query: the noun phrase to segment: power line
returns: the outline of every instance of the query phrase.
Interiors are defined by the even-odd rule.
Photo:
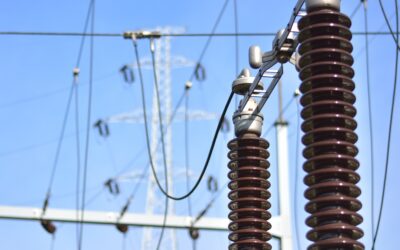
[[[68,119],[69,113],[70,108],[72,100],[74,87],[75,87],[74,82],[70,88],[70,92],[68,97],[66,109],[65,111],[60,134],[57,145],[55,157],[53,163],[53,165],[50,176],[50,181],[49,183],[47,192],[46,197],[47,203],[49,199],[51,194],[51,190],[53,185],[54,180],[56,171],[57,170],[58,162],[60,154],[63,141],[66,127]]]
[[[84,218],[85,203],[86,195],[86,188],[88,167],[89,153],[91,120],[92,104],[93,82],[94,60],[94,38],[92,35],[90,38],[90,43],[89,66],[89,80],[88,103],[87,123],[86,134],[86,141],[84,161],[83,170],[83,190],[82,192],[81,211],[80,232],[79,233],[80,235],[78,245],[78,250],[82,250],[83,238],[83,230],[84,226],[83,222]],[[92,34],[94,32],[95,18],[95,0],[91,0],[91,23],[90,30]]]
[[[42,93],[35,96],[33,96],[17,100],[6,103],[0,105],[0,109],[6,108],[16,105],[33,101],[39,99],[41,99],[58,94],[69,90],[71,88],[69,87],[64,87],[66,88],[62,88],[52,91],[50,91],[46,93]]]
[[[56,239],[54,234],[52,235],[51,235],[50,250],[54,250],[55,248],[55,243]]]
[[[152,163],[152,159],[150,159],[151,167],[154,178],[158,187],[163,194],[169,198],[175,200],[182,200],[188,197],[196,190],[202,179],[208,167],[209,162],[211,158],[220,129],[224,120],[225,115],[233,97],[234,93],[232,91],[226,103],[218,124],[216,131],[215,131],[211,146],[206,160],[200,175],[192,189],[184,195],[180,196],[173,196],[168,193],[161,185],[154,167]],[[227,4],[229,0],[226,0],[219,15],[215,24],[211,32],[214,33],[219,23],[226,8]],[[199,58],[198,62],[201,62],[204,56],[211,41],[211,37],[209,37],[203,49]],[[148,152],[151,152],[149,144],[149,137],[148,133],[147,122],[145,118],[146,138],[147,142]],[[145,112],[144,87],[140,87],[142,88],[142,98],[143,108]],[[138,61],[137,43],[135,39],[133,39],[135,49],[136,59]],[[189,81],[193,80],[193,79],[196,74],[196,68],[192,74]],[[185,92],[180,99],[179,103],[182,101],[185,96]],[[176,110],[173,111],[175,113],[180,104],[178,104]],[[188,87],[184,90],[188,92]],[[140,72],[139,76],[143,79]],[[145,117],[147,117],[146,113],[144,112]]]
[[[394,111],[396,99],[397,83],[398,73],[399,53],[398,44],[396,44],[396,55],[395,66],[394,85],[392,97],[391,108],[389,123],[389,129],[388,134],[387,147],[385,165],[383,184],[379,210],[377,224],[374,237],[373,238],[372,246],[372,250],[374,250],[376,242],[378,236],[384,207],[384,203],[386,191],[387,183],[387,177],[389,165],[390,153],[391,143],[392,127],[393,123]],[[395,0],[396,20],[396,42],[399,38],[399,17],[398,4],[397,0]]]
[[[77,163],[76,186],[76,213],[77,219],[79,219],[80,199],[80,192],[79,194],[80,186],[81,163],[80,148],[80,144],[79,121],[79,98],[78,83],[77,79],[79,75],[79,68],[83,52],[85,41],[86,36],[83,36],[80,43],[78,55],[76,65],[76,71],[74,72],[75,88],[75,118],[76,140],[76,145]],[[88,28],[90,15],[92,8],[93,1],[90,1],[86,16],[83,32],[86,33]],[[81,226],[78,222],[76,225],[76,229],[77,249],[80,249],[80,243],[81,239],[80,234],[80,226]]]
[[[239,37],[237,36],[235,36],[235,75],[236,77],[239,73]],[[238,20],[238,15],[237,0],[233,0],[234,12],[234,23],[235,33],[237,34],[239,33]],[[238,97],[236,94],[235,99],[235,107],[239,106],[238,105]]]
[[[228,186],[229,181],[227,182],[226,182],[224,186],[221,188],[219,190],[214,196],[207,204],[204,209],[200,211],[200,212],[196,217],[192,224],[194,226],[196,222],[198,222],[203,216],[207,214],[207,213],[214,203]]]
[[[222,113],[220,117],[219,122],[215,131],[209,151],[207,157],[200,175],[191,190],[185,194],[180,196],[174,196],[170,194],[164,190],[160,183],[157,175],[154,168],[152,168],[152,171],[155,178],[156,183],[162,193],[169,198],[175,200],[182,200],[188,197],[196,190],[200,183],[208,167],[218,136],[219,132],[224,121],[224,118],[229,107],[234,94],[235,93],[231,92],[228,98]]]
[[[360,49],[357,53],[355,53],[354,59],[356,60],[366,48],[365,46],[361,48]],[[386,23],[384,20],[381,26],[380,25],[379,31],[384,31],[382,30],[386,27]],[[374,42],[377,37],[375,36],[371,37],[373,38],[370,37],[369,40],[369,45],[370,45]],[[390,21],[394,16],[395,18],[395,12],[393,12],[391,16],[389,17]],[[368,33],[368,36],[371,36],[369,35]]]
[[[206,42],[200,55],[198,60],[197,61],[198,64],[202,62],[203,58],[204,57],[207,50],[216,31],[222,18],[227,6],[229,2],[229,0],[225,0],[225,1],[222,8],[212,29],[211,33],[210,33]],[[190,75],[189,81],[192,81],[196,74],[196,71],[197,67],[195,67],[194,72],[193,70],[191,77]],[[180,35],[184,35],[186,34],[182,34]]]
[[[65,88],[60,88],[55,90],[44,93],[42,93],[25,98],[23,98],[6,103],[0,104],[0,110],[6,108],[30,102],[50,97],[67,91],[71,88],[69,87],[63,87]],[[105,76],[99,77],[94,80],[96,81],[102,81],[108,78],[117,74],[118,73],[113,73]],[[86,85],[86,83],[81,83],[80,86]]]
[[[374,195],[374,186],[375,181],[374,172],[375,167],[374,166],[374,148],[373,127],[372,104],[371,97],[370,74],[369,51],[369,38],[367,34],[365,37],[366,59],[366,67],[367,87],[368,111],[369,117],[368,115],[369,124],[370,146],[370,150],[371,172],[371,226],[372,238],[374,235],[374,205],[373,201],[375,200]],[[367,33],[369,29],[368,20],[368,13],[367,4],[368,3],[364,2],[364,22],[365,30]]]
[[[395,37],[398,36],[398,31],[396,31],[396,36],[391,26],[387,15],[383,5],[382,0],[379,0],[379,4],[380,4],[381,11],[383,15],[388,28],[389,28],[390,32],[389,34],[391,35],[396,45],[397,49],[400,49],[399,42],[398,44],[398,39]],[[396,8],[396,14],[398,10]]]
[[[70,32],[52,32],[30,31],[0,31],[0,36],[40,36],[61,37],[65,36],[70,37],[79,37],[86,36],[90,37],[92,36],[97,37],[114,38],[118,37],[119,38],[123,37],[123,33],[92,33]],[[158,34],[162,37],[236,37],[234,36],[243,37],[275,37],[277,32],[249,32],[233,33],[225,32],[223,33],[185,33],[181,34],[165,33]],[[394,32],[382,31],[371,31],[367,33],[363,31],[354,31],[353,35],[357,36],[366,35],[394,35]]]
[[[139,180],[134,187],[132,192],[130,196],[128,197],[127,201],[124,206],[121,213],[121,218],[123,215],[128,209],[131,202],[138,190],[142,181],[145,177],[146,176],[150,166],[150,160],[148,160],[148,161],[144,166]],[[133,162],[141,155],[142,155],[143,151],[146,150],[146,146],[141,150],[139,152],[127,166],[122,170],[119,173],[114,179],[117,179],[119,174],[120,176],[131,164]],[[166,124],[165,129],[168,129],[171,125],[176,114],[177,108],[176,108],[174,112],[172,114],[168,123]],[[177,107],[179,107],[184,98],[180,98],[178,102]],[[161,143],[160,139],[156,146],[155,150],[157,150]],[[185,97],[185,96],[186,95],[182,96]]]
[[[137,43],[136,39],[132,39],[134,47],[135,54],[137,65],[138,70],[141,89],[142,108],[143,110],[145,129],[146,144],[150,163],[153,170],[154,172],[155,170],[153,164],[153,160],[150,145],[150,139],[147,118],[147,114],[146,101],[145,97],[144,82],[141,67],[140,58],[138,50]],[[162,240],[163,235],[165,227],[165,221],[166,217],[165,215],[168,211],[168,199],[166,196],[166,206],[164,212],[163,226],[162,229],[159,240],[158,239],[157,249],[159,249],[159,246]],[[168,191],[168,182],[166,182],[166,188]],[[167,178],[167,172],[165,172],[166,179]],[[166,167],[165,163],[164,161],[164,167]],[[163,155],[166,156],[165,155],[163,150]],[[162,127],[161,130],[163,130],[164,129]],[[162,132],[161,131],[163,137],[163,131]],[[127,206],[129,205],[128,203]]]
[[[364,0],[360,0],[359,4],[357,5],[353,11],[350,16],[350,19],[353,19],[355,15],[356,15],[360,8]]]
[[[79,218],[80,198],[80,192],[79,194],[80,186],[80,180],[81,166],[80,145],[79,121],[79,95],[78,86],[75,86],[75,119],[76,139],[76,146],[77,162],[76,183],[76,215],[78,220]],[[79,229],[79,223],[75,225],[76,227],[77,246],[79,249],[79,234],[80,236]],[[75,83],[78,84],[78,82]]]

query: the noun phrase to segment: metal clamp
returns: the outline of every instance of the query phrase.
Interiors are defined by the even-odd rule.
[[[140,31],[130,31],[124,32],[123,37],[126,39],[135,39],[152,38],[159,38],[163,35],[158,31],[150,31],[142,30]]]

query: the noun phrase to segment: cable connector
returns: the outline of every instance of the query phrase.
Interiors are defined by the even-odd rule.
[[[123,33],[123,37],[126,39],[136,39],[153,38],[159,38],[163,35],[158,31],[128,31]]]

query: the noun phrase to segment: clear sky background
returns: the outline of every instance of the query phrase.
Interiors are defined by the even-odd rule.
[[[0,205],[41,206],[47,189],[58,138],[80,42],[80,37],[0,36],[0,71],[1,75],[0,108]],[[390,107],[394,77],[395,44],[390,36],[370,36],[371,87],[373,122],[375,145],[375,200],[371,200],[371,176],[364,36],[354,36],[355,77],[358,115],[359,153],[362,195],[363,208],[360,212],[364,218],[363,228],[365,235],[362,240],[368,250],[371,245],[371,205],[375,207],[375,222],[379,206],[385,162]],[[108,1],[96,0],[95,32],[112,32],[169,26],[185,28],[187,33],[210,32],[224,1],[220,0],[186,1],[173,0],[135,1]],[[126,173],[140,173],[148,160],[146,153],[138,155],[145,145],[143,124],[125,124],[111,124],[111,136],[106,139],[99,136],[96,130],[91,129],[87,198],[96,197],[86,209],[105,211],[120,211],[138,179],[121,182],[122,193],[116,198],[102,188],[104,181],[122,170]],[[127,111],[141,110],[139,81],[130,86],[126,85],[118,71],[121,66],[134,60],[132,43],[121,38],[96,38],[94,56],[94,81],[92,121]],[[62,31],[81,32],[89,1],[52,1],[46,0],[28,1],[2,1],[0,5],[0,31]],[[233,37],[214,37],[203,61],[208,76],[205,82],[194,82],[190,95],[190,109],[220,114],[229,94],[232,81],[236,76],[235,57],[235,42]],[[395,250],[400,243],[397,226],[400,222],[398,194],[399,190],[398,152],[400,135],[398,109],[396,109],[386,197],[381,227],[376,249]],[[274,32],[287,25],[295,0],[268,1],[254,0],[238,1],[239,32]],[[71,114],[68,124],[54,183],[50,208],[75,209],[75,184],[76,170],[74,121]],[[0,220],[1,249],[19,250],[26,249],[50,249],[51,237],[43,230],[38,222]],[[298,203],[292,207],[299,213],[298,225],[301,249],[305,249],[308,243],[303,235],[309,230],[303,223],[307,215],[303,210],[305,200],[301,193],[306,189],[301,180],[304,175],[300,165],[295,167],[297,122],[296,107],[294,102],[284,115],[289,123],[289,145],[292,199],[292,205],[294,198],[294,169],[299,168]],[[202,167],[217,121],[194,121],[190,123],[190,153],[193,182]],[[85,226],[84,249],[122,249],[124,240],[122,235],[112,226]],[[173,126],[173,163],[175,175],[174,192],[178,194],[184,193],[186,187],[183,172],[185,165],[183,154],[183,122],[176,121]],[[226,144],[233,136],[232,132],[220,136],[207,174],[217,177],[221,187],[227,180]],[[81,146],[83,150],[86,124],[89,66],[89,48],[87,43],[82,58],[80,84],[80,112]],[[207,38],[173,38],[171,42],[172,54],[196,61]],[[54,250],[76,249],[75,225],[57,223],[58,228]],[[227,233],[215,232],[199,232],[198,249],[228,249]],[[272,37],[240,37],[240,68],[248,67],[247,53],[249,45],[258,44],[266,51],[271,48]],[[272,130],[267,137],[271,144],[272,213],[276,215],[278,202],[276,172],[275,134]],[[286,64],[283,80],[284,104],[289,101],[300,82],[293,66]],[[180,96],[193,68],[175,69],[172,74],[174,106]],[[370,31],[387,31],[377,0],[368,4]],[[212,197],[203,182],[193,196],[194,214],[199,213]],[[277,96],[275,92],[264,109],[265,118],[264,132],[277,118]],[[234,32],[233,4],[231,0],[218,28],[217,32]],[[147,182],[143,182],[130,208],[130,212],[144,213]],[[126,249],[139,249],[142,235],[142,228],[130,228],[126,241]],[[208,213],[214,217],[226,217],[228,213],[226,191]],[[353,18],[352,31],[364,31],[363,8]],[[181,229],[178,233],[179,249],[191,249],[187,231]],[[152,75],[148,69],[144,74],[149,108],[151,107]],[[342,4],[343,12],[349,15],[360,2],[345,0]],[[384,0],[393,28],[395,24],[394,2]],[[176,215],[187,215],[187,201],[176,202]],[[149,56],[148,40],[139,41],[140,54],[144,57]],[[228,119],[235,109],[231,104]],[[155,241],[159,235],[155,230]]]

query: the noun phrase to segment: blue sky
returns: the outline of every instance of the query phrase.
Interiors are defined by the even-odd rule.
[[[47,187],[57,141],[80,42],[79,37],[54,37],[0,36],[1,91],[0,96],[1,137],[0,150],[0,205],[41,206]],[[364,224],[360,225],[365,233],[363,241],[368,250],[371,243],[371,204],[378,211],[384,168],[391,96],[393,89],[395,46],[390,36],[371,37],[371,87],[375,150],[375,200],[371,202],[370,163],[364,36],[354,36],[353,41],[355,59],[358,133],[360,138],[358,143],[362,194]],[[95,31],[120,33],[127,30],[168,26],[184,27],[188,33],[210,32],[224,0],[186,1],[107,1],[97,0]],[[124,112],[141,109],[139,82],[127,87],[118,71],[121,66],[134,60],[132,44],[121,38],[95,38],[93,120]],[[46,0],[30,1],[3,1],[0,10],[0,31],[81,31],[89,2],[75,0],[58,2]],[[112,124],[110,137],[106,139],[99,137],[95,130],[91,130],[88,187],[88,199],[99,192],[105,179],[124,168],[145,145],[143,124]],[[222,37],[213,39],[203,63],[207,71],[207,81],[195,82],[190,95],[190,109],[217,113],[221,112],[236,73],[234,38]],[[295,2],[291,0],[271,1],[251,0],[239,1],[239,31],[244,32],[274,32],[286,25]],[[399,122],[397,102],[387,191],[381,229],[376,249],[394,249],[399,243],[396,226],[400,221],[398,196],[399,184],[396,180],[400,173],[395,163],[399,161]],[[66,134],[56,175],[50,207],[74,209],[74,200],[76,161],[75,157],[74,120],[69,118]],[[50,249],[51,237],[35,222],[1,220],[2,249]],[[192,170],[196,176],[202,167],[217,120],[190,122],[190,154]],[[123,237],[111,226],[85,226],[84,249],[117,249],[122,247]],[[219,138],[207,175],[216,176],[221,185],[227,181],[226,143],[234,136],[230,133]],[[88,208],[92,210],[119,211],[136,182],[125,182],[121,184],[122,194],[116,198],[104,191]],[[174,38],[171,43],[172,53],[196,61],[207,38]],[[82,56],[80,84],[80,123],[83,149],[89,71],[88,56],[89,50],[87,45]],[[285,116],[289,123],[291,190],[294,190],[294,168],[300,168],[300,178],[304,176],[300,166],[295,166],[297,125],[296,106],[292,104]],[[173,124],[173,160],[176,173],[184,168],[182,122]],[[250,45],[258,44],[265,50],[270,49],[272,37],[240,37],[240,68],[248,67],[247,50]],[[198,249],[227,249],[227,233],[201,232]],[[75,245],[75,226],[60,223],[56,238],[55,249],[73,249]],[[293,65],[286,65],[283,79],[284,103],[288,102],[300,82]],[[266,136],[271,144],[272,213],[277,214],[275,135],[273,131]],[[172,75],[174,104],[181,95],[185,82],[190,76],[192,68],[175,69]],[[368,5],[371,31],[387,31],[377,0]],[[193,196],[195,213],[202,209],[212,196],[203,182]],[[275,92],[264,109],[265,123],[267,129],[277,116],[277,97]],[[233,4],[230,3],[221,21],[218,32],[234,32]],[[143,212],[147,184],[143,182],[131,207],[130,212]],[[226,217],[228,199],[223,194],[210,211],[209,216]],[[128,249],[137,249],[141,239],[141,228],[131,228],[126,241]],[[298,203],[300,236],[308,231],[303,222],[307,215],[303,210],[305,199],[300,195]],[[142,154],[128,167],[128,172],[139,173],[147,161],[147,154]],[[151,107],[152,75],[148,69],[145,74],[148,107]],[[353,20],[352,31],[364,31],[361,8]],[[188,249],[189,239],[186,231],[178,231],[179,249]],[[359,1],[342,1],[343,12],[350,15]],[[182,194],[185,189],[185,180],[177,175],[174,191]],[[149,56],[148,41],[138,41],[141,56]],[[186,201],[176,203],[176,214],[187,215]],[[393,24],[394,3],[384,3]],[[304,249],[308,243],[302,236],[300,249]],[[300,179],[299,194],[306,190]],[[231,105],[228,118],[235,108]]]

